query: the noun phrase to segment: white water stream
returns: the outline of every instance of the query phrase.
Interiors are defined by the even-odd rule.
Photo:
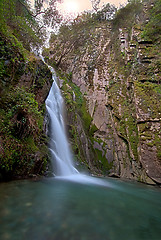
[[[44,57],[42,55],[42,50],[40,50],[40,54],[39,54],[43,62],[47,65],[50,70],[52,74],[53,83],[48,96],[45,102],[50,121],[49,133],[50,141],[49,147],[51,154],[51,158],[53,169],[53,175],[61,180],[64,180],[77,182],[87,184],[92,184],[104,186],[108,186],[111,185],[106,183],[108,182],[101,179],[96,178],[92,177],[79,173],[79,172],[74,166],[72,156],[66,134],[63,116],[63,110],[64,105],[60,90],[57,83],[57,79],[55,71],[52,67],[45,63]]]
[[[52,158],[54,173],[54,175],[59,176],[67,176],[78,173],[78,172],[74,167],[70,150],[65,132],[64,122],[63,117],[63,99],[61,95],[60,90],[57,84],[56,77],[55,73],[53,68],[49,67],[52,73],[53,79],[53,83],[48,96],[45,103],[46,103],[46,107],[49,115],[50,121],[50,149]]]

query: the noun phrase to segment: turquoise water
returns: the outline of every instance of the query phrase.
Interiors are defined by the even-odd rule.
[[[124,182],[117,180],[107,179],[104,186],[91,184],[82,184],[75,182],[51,178],[38,181],[17,181],[0,184],[0,240],[90,240],[161,240],[161,191],[157,188],[135,183]]]

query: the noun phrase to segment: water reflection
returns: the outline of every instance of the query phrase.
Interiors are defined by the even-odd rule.
[[[106,186],[101,186],[92,184],[82,184],[65,180],[53,179],[38,181],[19,181],[0,184],[0,239],[23,240],[96,240],[160,240],[161,232],[161,191],[157,189],[139,184],[128,183],[109,179]]]

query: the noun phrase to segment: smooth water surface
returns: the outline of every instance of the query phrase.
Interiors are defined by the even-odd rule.
[[[161,240],[161,190],[153,187],[149,187],[141,184],[128,183],[110,179],[104,180],[104,186],[91,184],[81,184],[78,182],[67,181],[67,180],[51,178],[39,181],[18,181],[0,184],[0,239],[3,240],[91,240]]]

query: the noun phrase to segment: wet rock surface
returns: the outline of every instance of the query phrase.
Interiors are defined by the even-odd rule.
[[[79,87],[86,101],[87,110],[92,119],[91,124],[95,125],[97,129],[92,137],[92,141],[93,149],[99,152],[96,161],[102,163],[97,165],[104,173],[137,180],[149,183],[157,182],[161,184],[161,150],[160,146],[161,140],[161,90],[160,86],[161,76],[161,70],[160,66],[161,62],[160,41],[148,39],[143,36],[144,29],[150,20],[150,12],[154,5],[153,1],[135,6],[136,10],[134,16],[132,10],[128,10],[127,17],[131,20],[117,23],[117,17],[114,22],[105,22],[97,23],[89,29],[85,43],[78,47],[77,51],[73,50],[63,57],[59,66],[60,70],[72,75],[71,81]],[[57,62],[61,46],[61,41],[51,42],[52,55],[49,55],[51,61]],[[103,161],[110,163],[109,169],[104,169]],[[88,160],[89,165],[93,163]]]

